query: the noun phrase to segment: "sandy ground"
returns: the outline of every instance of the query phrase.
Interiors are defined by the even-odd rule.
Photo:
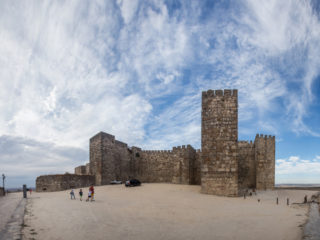
[[[280,190],[260,192],[255,196],[244,198],[231,198],[200,194],[200,186],[165,184],[144,184],[140,187],[127,188],[122,185],[101,186],[95,188],[96,202],[79,201],[78,194],[76,200],[70,200],[69,191],[49,193],[32,193],[28,200],[27,209],[25,217],[24,239],[102,239],[151,240],[170,239],[180,240],[199,239],[203,240],[222,239],[228,239],[263,240],[274,239],[300,240],[302,235],[302,225],[306,222],[308,207],[291,203],[302,202],[304,195],[310,196],[316,192],[302,190]],[[288,197],[290,201],[290,207],[285,204]],[[279,205],[276,204],[276,197],[279,197]],[[86,197],[88,188],[83,190]]]

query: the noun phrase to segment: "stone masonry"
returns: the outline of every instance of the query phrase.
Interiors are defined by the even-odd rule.
[[[254,141],[238,141],[238,90],[209,90],[202,93],[201,150],[197,150],[189,145],[174,147],[170,150],[144,150],[134,146],[130,147],[125,143],[116,140],[114,136],[103,132],[98,133],[90,139],[90,162],[85,165],[76,167],[74,174],[39,176],[36,181],[37,191],[56,191],[63,190],[73,187],[85,187],[91,184],[100,185],[108,184],[113,180],[119,180],[124,181],[130,178],[136,178],[145,183],[152,182],[162,182],[178,184],[192,184],[201,185],[201,193],[225,196],[238,196],[244,189],[255,188],[259,190],[273,189],[275,173],[275,137],[257,134]]]
[[[201,191],[204,193],[226,196],[238,196],[238,161],[237,157],[238,153],[238,113],[237,90],[224,90],[226,91],[218,90],[214,91],[210,90],[207,92],[202,92],[202,117],[201,142],[202,152]]]
[[[66,173],[66,174],[49,175],[45,175],[37,177],[36,182],[36,191],[39,192],[47,191],[49,192],[56,191],[60,191],[74,188],[87,187],[94,183],[94,176],[88,175],[81,175],[71,174]]]

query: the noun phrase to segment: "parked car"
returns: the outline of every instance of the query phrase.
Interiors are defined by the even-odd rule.
[[[135,179],[131,179],[127,181],[126,180],[125,186],[128,187],[140,186],[141,184],[141,182],[139,180]]]
[[[112,185],[117,184],[122,184],[122,181],[114,180],[109,182],[111,183],[109,184],[114,184]]]

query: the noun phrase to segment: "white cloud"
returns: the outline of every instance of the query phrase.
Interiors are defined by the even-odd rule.
[[[258,50],[258,54],[266,60],[266,57],[271,59],[280,65],[276,66],[282,68],[281,71],[285,72],[285,79],[281,79],[282,84],[278,85],[274,89],[278,91],[281,89],[280,95],[270,93],[275,96],[282,96],[287,106],[286,111],[288,119],[291,123],[292,127],[296,133],[304,133],[310,135],[319,136],[319,133],[305,124],[304,119],[308,114],[308,108],[314,98],[311,86],[320,72],[317,66],[320,59],[316,52],[320,51],[320,45],[318,44],[320,40],[320,24],[317,16],[313,11],[309,2],[296,0],[288,1],[270,1],[262,3],[250,0],[246,1],[248,14],[244,14],[241,20],[249,30],[242,36],[249,42],[251,46]],[[300,85],[299,91],[288,89],[291,83]],[[263,98],[266,94],[257,94]],[[270,103],[268,96],[266,101]],[[258,99],[258,102],[265,102]],[[303,71],[304,74],[298,73]]]
[[[276,162],[276,173],[280,178],[282,174],[283,175],[288,175],[292,177],[296,177],[300,175],[306,174],[311,176],[315,174],[320,174],[320,159],[316,157],[312,160],[314,161],[303,159],[302,159],[298,156],[290,156],[289,158],[285,159],[277,159]]]
[[[121,13],[125,23],[127,24],[130,23],[135,14],[137,10],[139,1],[137,0],[118,0],[117,2],[121,9]]]
[[[0,168],[7,177],[7,187],[12,187],[21,186],[23,182],[30,186],[35,186],[35,176],[47,174],[55,174],[59,173],[62,174],[66,172],[73,173],[76,166],[84,164],[87,160],[87,153],[83,149],[68,147],[60,147],[48,142],[41,142],[35,141],[29,138],[15,137],[5,135],[0,137]],[[20,183],[22,175],[24,180]]]

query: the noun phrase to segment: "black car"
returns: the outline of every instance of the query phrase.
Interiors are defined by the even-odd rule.
[[[141,184],[141,182],[139,180],[135,179],[131,179],[127,181],[126,180],[125,186],[128,187],[140,186]]]

